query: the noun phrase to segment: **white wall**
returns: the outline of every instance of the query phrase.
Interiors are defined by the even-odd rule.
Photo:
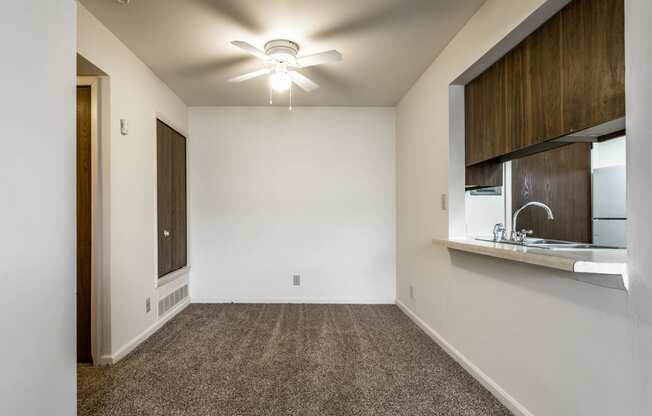
[[[47,414],[58,415],[74,415],[76,410],[75,349],[75,160],[75,1],[26,0],[3,3],[0,15],[0,49],[3,53],[0,68],[0,111],[2,122],[0,129],[0,215],[2,226],[0,241],[0,318],[0,369],[0,414],[30,416]]]
[[[96,66],[108,74],[110,94],[109,137],[101,137],[103,152],[100,156],[102,165],[104,232],[108,233],[108,243],[103,249],[103,254],[108,258],[106,270],[110,286],[110,342],[103,358],[106,362],[120,357],[140,340],[142,335],[157,324],[158,295],[162,296],[188,280],[187,274],[181,275],[176,281],[157,290],[156,188],[156,119],[157,115],[183,132],[187,132],[187,106],[161,81],[120,41],[80,4],[78,8],[78,52]],[[126,136],[120,135],[120,119],[128,119],[130,131]],[[151,297],[152,311],[145,313],[145,299]]]
[[[652,106],[652,84],[649,79],[652,72],[652,29],[650,25],[652,18],[652,3],[648,0],[626,0],[626,45],[627,169],[628,187],[627,191],[628,223],[629,272],[631,300],[631,308],[634,318],[634,349],[635,371],[633,389],[636,399],[637,409],[635,415],[642,416],[652,414],[652,255],[652,222],[650,215],[652,204],[651,184],[652,180],[652,120],[649,113]]]
[[[494,225],[500,223],[505,224],[505,186],[502,194],[498,196],[492,195],[472,195],[470,191],[465,192],[465,214],[466,224],[465,231],[467,236],[474,237],[482,236],[483,237],[493,237],[493,229]]]
[[[633,327],[628,293],[576,282],[563,272],[446,250],[431,243],[433,237],[444,238],[448,236],[448,212],[440,210],[440,195],[448,192],[449,115],[449,88],[449,84],[480,58],[545,1],[541,0],[488,0],[433,63],[399,103],[397,110],[397,246],[398,301],[414,313],[503,393],[517,414],[550,415],[628,415],[634,412],[632,343]],[[650,242],[649,219],[641,231]],[[645,138],[646,159],[649,165],[649,137]],[[415,299],[409,297],[409,286],[414,286]],[[644,246],[649,258],[650,244]],[[650,135],[648,128],[639,133]],[[641,83],[648,82],[641,73]],[[650,174],[645,182],[649,188]]]
[[[253,302],[393,302],[395,297],[395,163],[394,108],[296,108],[291,112],[285,107],[249,108],[220,108],[190,108],[190,232],[192,236],[191,296],[193,301],[216,302],[226,301]],[[292,287],[293,274],[301,274],[301,287]]]

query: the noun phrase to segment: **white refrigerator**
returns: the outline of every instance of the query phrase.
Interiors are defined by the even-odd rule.
[[[598,245],[618,247],[626,247],[626,170],[625,166],[613,166],[595,169],[592,174],[592,190],[593,244]]]

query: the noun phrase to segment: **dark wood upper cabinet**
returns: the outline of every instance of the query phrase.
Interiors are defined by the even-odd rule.
[[[161,121],[157,121],[157,204],[158,226],[158,275],[161,277],[171,272],[185,267],[187,263],[187,251],[186,164],[186,138]]]
[[[560,12],[562,23],[562,56],[561,65],[563,77],[563,122],[564,132],[572,132],[584,129],[625,116],[625,61],[624,38],[624,0],[574,0]]]
[[[561,16],[557,14],[536,31],[526,38],[523,44],[523,77],[519,80],[524,89],[524,126],[522,139],[511,143],[510,151],[556,138],[563,134],[562,121],[562,74],[560,70],[561,54]]]
[[[470,166],[465,168],[465,184],[466,188],[481,188],[501,186],[503,185],[503,169],[502,164],[499,160],[491,160]]]
[[[527,75],[525,45],[521,44],[512,50],[504,57],[506,77],[505,78],[505,109],[506,141],[509,146],[508,151],[515,149],[520,149],[532,144],[532,141],[527,139],[526,130],[526,85],[523,81]]]
[[[467,130],[466,153],[468,165],[491,159],[505,153],[509,149],[506,134],[505,113],[499,109],[505,108],[505,64],[502,60],[497,62],[465,88],[465,105],[469,115],[466,126]]]
[[[625,113],[624,58],[624,0],[574,0],[478,77],[465,86],[466,167],[481,163],[581,130],[623,117]],[[473,175],[478,183],[476,173],[483,170],[476,169]],[[491,177],[484,182],[495,182]]]

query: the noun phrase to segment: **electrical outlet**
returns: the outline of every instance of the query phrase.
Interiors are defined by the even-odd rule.
[[[300,286],[301,282],[301,276],[299,275],[293,275],[293,285],[296,286]]]
[[[151,303],[150,298],[146,298],[145,307],[146,313],[149,313],[151,309]]]
[[[449,208],[448,207],[447,194],[441,194],[441,209],[445,211]]]
[[[409,288],[409,295],[411,299],[414,299],[414,289],[412,285],[410,285]]]

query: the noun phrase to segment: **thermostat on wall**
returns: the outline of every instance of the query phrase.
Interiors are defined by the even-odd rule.
[[[128,124],[128,120],[124,119],[121,119],[120,122],[120,131],[122,135],[128,135],[128,128],[129,130]]]

